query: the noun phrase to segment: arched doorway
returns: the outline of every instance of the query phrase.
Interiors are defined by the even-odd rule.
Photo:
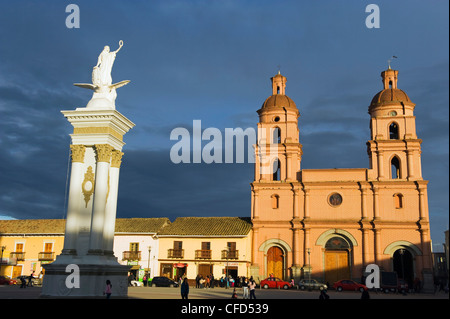
[[[413,283],[414,278],[413,257],[410,251],[404,248],[400,248],[395,251],[393,255],[393,269],[397,274],[399,279],[403,279],[411,288]]]
[[[268,249],[267,254],[267,274],[269,277],[272,273],[274,275],[273,276],[277,278],[284,279],[284,253],[282,249],[277,246],[273,246]]]
[[[343,238],[338,236],[334,236],[327,241],[325,245],[324,259],[325,269],[325,282],[327,282],[331,285],[335,282],[342,279],[351,279],[350,262],[350,251],[351,247],[347,240]]]

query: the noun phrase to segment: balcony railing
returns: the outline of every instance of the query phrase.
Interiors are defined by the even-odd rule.
[[[226,250],[222,250],[222,255],[221,253],[222,259],[238,259],[239,257],[238,250],[232,250],[228,251]],[[228,257],[227,255],[228,253]]]
[[[18,261],[24,261],[25,259],[25,252],[11,252],[10,255],[10,259],[14,259],[14,258]]]
[[[184,258],[184,249],[168,249],[168,258]]]
[[[40,252],[38,255],[38,260],[41,261],[53,261],[54,259],[54,252]]]
[[[195,253],[195,258],[198,259],[211,259],[211,250],[196,250]]]
[[[137,261],[135,260],[140,261],[141,259],[141,251],[124,251],[123,254],[122,260]]]

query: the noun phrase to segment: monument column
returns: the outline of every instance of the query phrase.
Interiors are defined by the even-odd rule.
[[[78,214],[79,206],[81,203],[80,199],[82,191],[81,188],[83,177],[83,168],[85,152],[86,149],[84,145],[70,145],[72,162],[71,169],[68,204],[66,221],[64,247],[62,251],[62,254],[76,255],[76,241],[78,233]]]
[[[89,250],[88,254],[103,254],[103,228],[105,223],[106,203],[109,190],[109,170],[111,155],[113,147],[107,144],[97,144],[94,148],[96,155],[96,173],[94,195],[93,209],[91,227]]]
[[[113,243],[114,239],[115,227],[118,193],[119,176],[121,161],[122,157],[124,153],[117,150],[113,150],[112,153],[110,169],[109,178],[109,194],[107,198],[105,217],[103,232],[104,244],[103,248],[104,250],[104,254],[111,255],[113,254]]]

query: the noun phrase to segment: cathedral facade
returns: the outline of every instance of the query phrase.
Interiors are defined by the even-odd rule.
[[[431,281],[432,264],[427,192],[427,181],[422,178],[421,163],[421,141],[416,134],[414,110],[415,106],[406,93],[397,87],[398,71],[390,68],[381,73],[383,89],[373,97],[369,107],[371,139],[366,143],[369,157],[369,168],[340,169],[302,169],[301,164],[303,149],[299,136],[298,120],[300,113],[294,101],[286,95],[286,78],[279,73],[272,78],[272,95],[267,98],[259,110],[258,136],[256,146],[255,180],[251,183],[253,236],[250,275],[263,279],[271,275],[286,279],[312,278],[331,283],[341,279],[361,279],[368,264],[377,264],[382,271],[394,272],[411,284],[418,277],[423,283]]]

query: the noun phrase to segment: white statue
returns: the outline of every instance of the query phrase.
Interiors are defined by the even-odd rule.
[[[110,52],[109,46],[105,46],[98,58],[97,65],[93,67],[92,76],[92,84],[80,83],[76,83],[73,85],[80,87],[90,89],[94,91],[93,96],[86,107],[89,108],[106,109],[104,108],[115,109],[115,100],[117,96],[116,89],[128,84],[131,81],[127,80],[112,84],[112,80],[111,73],[116,55],[123,46],[123,41],[119,40],[119,47],[116,51]]]

